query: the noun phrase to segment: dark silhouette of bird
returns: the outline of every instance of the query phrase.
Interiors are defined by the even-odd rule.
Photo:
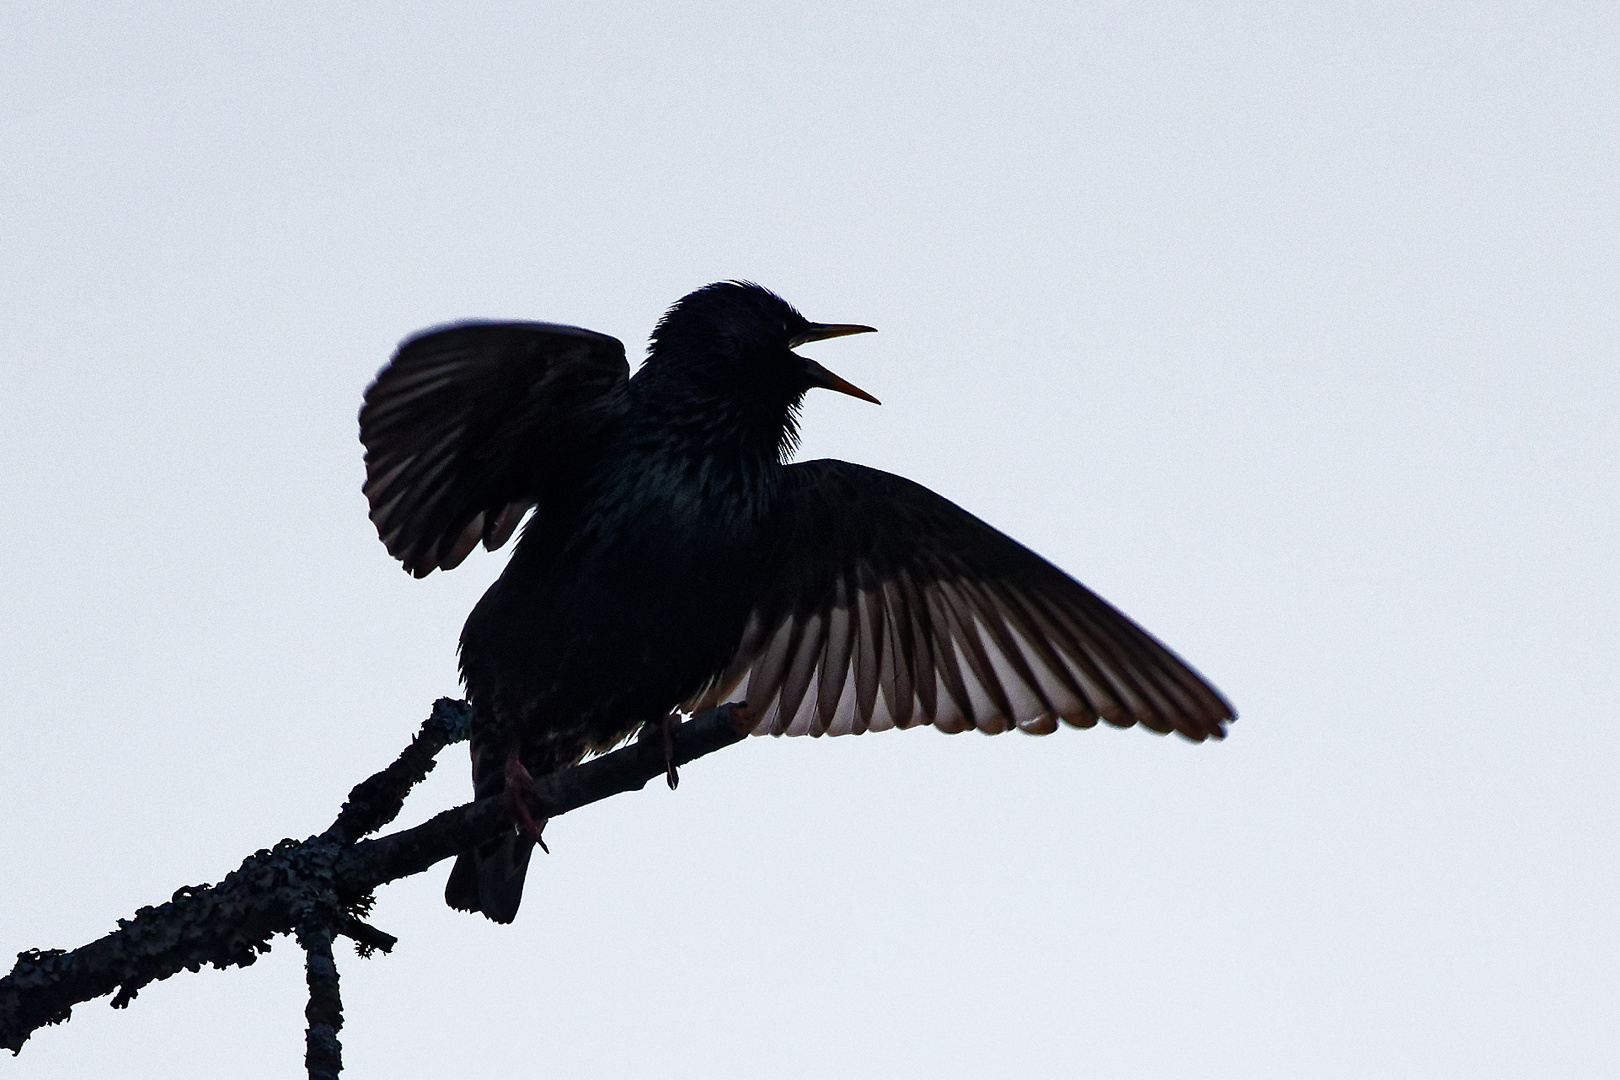
[[[458,858],[445,891],[449,905],[509,923],[518,909],[527,862],[544,823],[531,820],[520,793],[529,780],[605,750],[673,712],[741,699],[755,734],[846,734],[928,724],[944,731],[1051,733],[1060,720],[1076,727],[1138,725],[1197,741],[1222,737],[1234,710],[1208,682],[1130,619],[1055,566],[932,491],[900,477],[833,459],[791,464],[801,399],[817,386],[877,401],[794,349],[812,342],[871,330],[863,325],[810,323],[778,295],[749,282],[711,283],[676,302],[655,327],[646,361],[632,379],[620,341],[582,328],[534,322],[462,322],[408,338],[368,389],[360,415],[371,517],[388,551],[416,576],[459,565],[477,544],[498,549],[534,509],[504,571],[471,612],[460,639],[460,668],[473,713],[471,748],[474,793],[507,795],[514,831]]]

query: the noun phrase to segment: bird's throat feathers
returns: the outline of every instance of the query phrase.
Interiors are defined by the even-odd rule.
[[[767,463],[779,466],[789,461],[799,446],[799,417],[805,390],[774,381],[751,384],[745,381],[728,385],[705,376],[711,373],[668,361],[655,353],[631,382],[633,424],[639,428],[640,442],[660,445],[670,453],[689,454],[744,464]]]

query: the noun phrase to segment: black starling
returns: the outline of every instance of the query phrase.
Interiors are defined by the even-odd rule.
[[[815,386],[876,400],[793,349],[809,342],[871,330],[868,326],[810,323],[780,297],[752,283],[712,283],[679,300],[655,327],[646,364],[630,379],[622,342],[584,329],[544,323],[464,322],[408,338],[369,388],[360,415],[371,516],[388,551],[416,576],[457,566],[477,543],[499,548],[531,507],[535,510],[505,570],[472,611],[461,636],[460,667],[474,715],[471,752],[476,795],[507,793],[516,825],[511,835],[459,857],[445,892],[449,905],[507,923],[515,917],[529,855],[540,836],[519,795],[528,778],[566,766],[680,710],[743,699],[755,734],[841,734],[929,724],[946,731],[1051,733],[1060,719],[1076,727],[1138,724],[1198,741],[1221,737],[1234,712],[1217,691],[1159,642],[1063,571],[933,492],[897,476],[833,459],[791,464],[801,400]]]

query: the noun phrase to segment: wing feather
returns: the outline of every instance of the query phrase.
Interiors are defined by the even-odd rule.
[[[460,564],[480,540],[492,551],[510,539],[527,510],[575,481],[594,454],[598,437],[623,409],[628,368],[620,341],[579,328],[542,323],[464,322],[430,330],[406,340],[368,388],[359,418],[367,472],[364,488],[372,520],[388,551],[417,576]]]
[[[816,693],[818,714],[826,720],[826,731],[837,734],[853,732],[853,709],[840,712],[840,703],[847,695],[853,702],[853,694],[846,694],[846,685],[849,681],[851,659],[857,627],[841,582],[839,594],[827,616],[825,645],[819,666]]]
[[[779,702],[777,723],[786,734],[808,734],[810,722],[816,711],[814,698],[807,696],[820,656],[824,653],[823,620],[820,613],[810,615],[797,630],[797,640],[787,672],[783,679]]]
[[[964,680],[959,660],[961,643],[955,633],[949,605],[939,587],[921,589],[921,609],[928,613],[928,625],[921,633],[934,656],[939,685],[945,692],[945,700],[936,699],[936,703],[926,711],[936,716],[936,726],[940,717],[947,717],[955,730],[963,730],[976,724],[975,711]]]
[[[997,730],[1005,730],[1005,725],[1016,712],[991,657],[992,642],[989,650],[980,632],[981,620],[970,597],[967,582],[960,580],[943,580],[936,587],[947,599],[953,623],[953,635],[961,647],[962,655],[985,699],[984,705],[975,705],[975,711],[979,716],[981,730],[986,720],[999,720],[1003,724]]]
[[[902,581],[897,579],[884,582],[883,589],[885,625],[886,632],[881,682],[883,694],[893,726],[904,728],[911,726],[916,696],[915,684],[925,679],[932,685],[932,672],[924,657],[917,655],[913,646],[913,621]]]
[[[857,593],[857,609],[859,616],[854,654],[853,672],[856,688],[857,725],[855,734],[865,730],[884,730],[878,725],[892,726],[892,719],[886,708],[880,721],[877,711],[883,657],[885,653],[885,617],[881,596],[878,592],[863,587]]]
[[[1051,733],[1060,721],[1083,729],[1099,722],[1177,732],[1195,741],[1222,737],[1235,712],[1208,682],[1134,622],[1059,569],[932,492],[895,476],[841,462],[824,461],[792,466],[772,532],[777,539],[766,564],[780,571],[766,580],[735,656],[691,705],[712,706],[743,686],[758,734],[848,734],[925,724],[952,731]]]

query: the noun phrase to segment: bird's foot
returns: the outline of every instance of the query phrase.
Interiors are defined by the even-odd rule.
[[[549,855],[549,849],[541,836],[547,819],[542,818],[537,821],[529,809],[527,796],[534,788],[533,778],[519,758],[518,751],[515,746],[508,756],[505,772],[505,788],[504,797],[509,816],[520,833]]]

